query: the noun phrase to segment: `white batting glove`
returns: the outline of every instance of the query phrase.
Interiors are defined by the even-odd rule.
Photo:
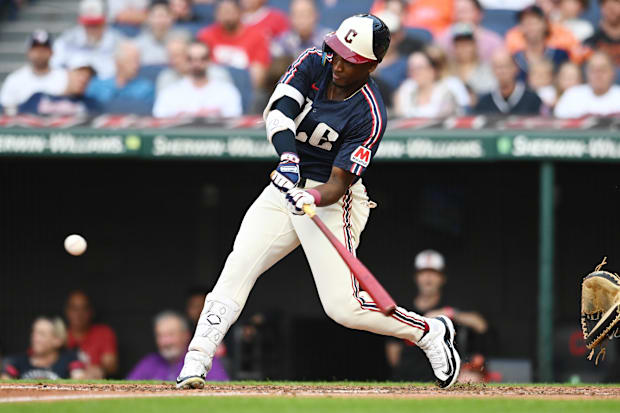
[[[288,191],[285,195],[287,202],[286,206],[293,214],[298,215],[304,215],[303,205],[308,205],[315,206],[315,198],[309,193],[301,189],[297,188],[293,188]]]

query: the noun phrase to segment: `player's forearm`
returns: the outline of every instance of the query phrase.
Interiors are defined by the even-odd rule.
[[[329,180],[325,183],[312,188],[307,191],[313,194],[317,206],[327,206],[336,203],[346,192],[355,177],[354,175],[337,167],[333,167]],[[318,192],[318,196],[311,191],[313,190]]]

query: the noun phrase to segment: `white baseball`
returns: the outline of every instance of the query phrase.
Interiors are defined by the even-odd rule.
[[[64,242],[64,247],[68,253],[74,256],[78,256],[84,253],[87,247],[87,243],[85,239],[81,236],[76,234],[71,235],[67,236]]]

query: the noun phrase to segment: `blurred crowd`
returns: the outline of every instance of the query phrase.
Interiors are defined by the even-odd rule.
[[[110,326],[102,323],[96,323],[96,313],[89,296],[83,290],[74,290],[67,296],[64,311],[64,319],[59,316],[40,316],[35,319],[32,325],[29,345],[26,351],[16,354],[10,354],[0,358],[0,379],[99,379],[111,377],[119,377],[119,354],[116,334]],[[146,355],[134,366],[126,377],[130,380],[175,380],[181,369],[188,344],[203,307],[205,295],[202,288],[194,288],[188,291],[185,314],[170,310],[165,310],[153,317],[153,334],[156,351]],[[226,348],[223,344],[218,349],[210,372],[206,379],[211,381],[227,381],[229,377],[226,368]]]
[[[54,39],[44,30],[36,30],[30,37],[26,51],[28,64],[9,75],[0,89],[0,102],[6,114],[29,113],[44,115],[94,115],[102,113],[149,115],[157,117],[229,117],[261,113],[268,97],[286,67],[307,47],[322,48],[323,36],[338,25],[324,10],[350,9],[353,2],[344,0],[290,0],[286,13],[263,0],[81,0],[78,24]],[[620,112],[620,78],[620,0],[376,0],[368,11],[380,17],[389,28],[393,39],[384,60],[373,74],[392,117],[438,117],[480,114],[552,115],[565,118],[589,115],[610,115]],[[582,16],[597,5],[601,20],[593,22]],[[487,12],[497,17],[485,19]]]

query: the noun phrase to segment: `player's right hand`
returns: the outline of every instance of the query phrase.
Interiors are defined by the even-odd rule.
[[[282,192],[285,192],[296,187],[300,180],[299,158],[296,153],[286,152],[281,155],[278,167],[272,172],[270,176],[272,184]]]
[[[301,215],[305,214],[303,209],[304,205],[311,205],[314,209],[315,205],[315,199],[313,195],[306,191],[298,188],[294,188],[286,193],[285,196],[287,202],[286,205],[290,212],[296,215]]]

